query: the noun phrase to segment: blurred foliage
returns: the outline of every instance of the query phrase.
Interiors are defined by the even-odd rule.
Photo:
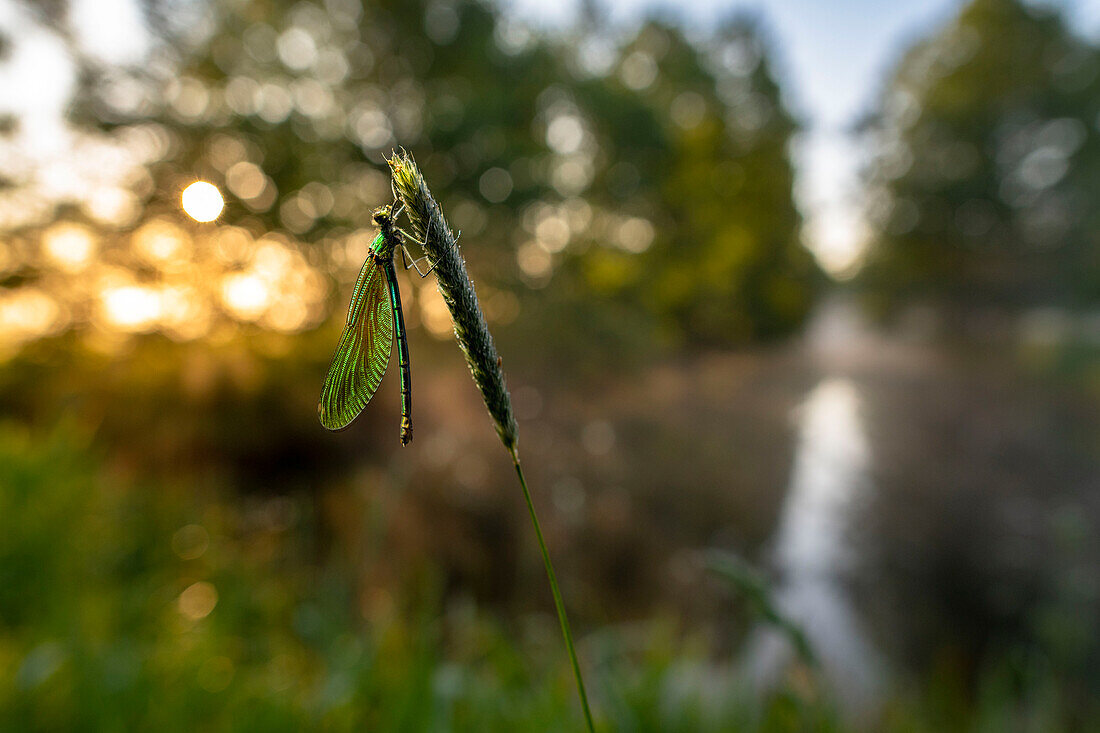
[[[311,328],[343,304],[328,276],[347,281],[364,255],[372,208],[391,199],[382,155],[398,144],[413,151],[470,253],[493,319],[505,325],[529,311],[527,349],[561,347],[571,355],[617,343],[690,342],[736,344],[789,332],[803,322],[813,298],[817,272],[798,240],[799,217],[792,202],[788,146],[796,125],[784,108],[759,31],[747,20],[732,20],[711,36],[690,43],[676,26],[653,20],[619,44],[598,20],[558,37],[545,37],[483,2],[295,2],[280,0],[182,5],[150,0],[144,5],[153,45],[136,63],[111,65],[84,52],[61,11],[45,16],[66,43],[79,84],[67,112],[72,157],[87,158],[87,169],[59,192],[43,184],[43,161],[31,157],[3,172],[11,185],[0,195],[0,227],[11,235],[4,298],[25,323],[6,338],[14,345],[90,322],[96,328],[134,333],[161,331],[181,341],[218,336],[224,324],[241,322],[288,334]],[[179,211],[178,192],[193,179],[210,180],[229,198],[217,225],[194,225]],[[425,291],[429,329],[446,336],[430,291]],[[26,147],[28,131],[15,119],[7,145]]]
[[[817,273],[798,241],[787,146],[796,126],[782,105],[761,34],[752,21],[734,20],[692,42],[672,23],[652,21],[623,38],[597,18],[555,36],[537,32],[495,6],[480,2],[251,1],[183,3],[143,0],[141,19],[152,32],[141,44],[120,36],[107,48],[87,42],[65,2],[15,6],[5,64],[22,64],[36,43],[57,61],[57,84],[0,133],[0,406],[5,414],[41,426],[67,416],[109,447],[113,460],[152,480],[184,474],[230,482],[243,494],[321,493],[329,483],[348,482],[355,466],[380,464],[393,440],[384,400],[353,435],[327,436],[314,420],[317,393],[342,322],[347,293],[374,234],[369,212],[392,197],[382,155],[399,144],[412,150],[457,229],[488,318],[513,373],[571,383],[624,370],[665,345],[737,344],[793,330],[807,313]],[[450,321],[432,282],[401,276],[416,369],[443,361],[435,340],[450,341]],[[180,210],[180,192],[196,178],[216,183],[227,203],[216,223],[197,223]]]
[[[162,486],[155,492],[106,470],[83,431],[69,425],[39,436],[7,422],[0,431],[0,625],[0,727],[6,730],[183,730],[568,731],[580,724],[569,673],[561,658],[552,616],[529,619],[521,652],[516,632],[466,601],[441,602],[430,570],[406,577],[404,601],[381,588],[358,594],[337,552],[317,544],[308,503],[292,497],[225,504],[211,488],[195,493],[189,485]],[[773,713],[756,714],[730,678],[719,688],[686,682],[708,678],[710,666],[667,625],[655,621],[641,639],[611,630],[589,640],[593,658],[601,659],[596,693],[614,730],[661,731],[798,730],[798,720],[831,720],[828,708],[789,691],[775,697]]]
[[[743,597],[752,614],[784,635],[802,663],[812,666],[819,664],[810,642],[802,628],[784,614],[775,601],[771,580],[760,570],[736,554],[728,551],[712,550],[706,558],[707,569],[720,577]]]
[[[0,426],[0,655],[0,729],[21,731],[178,730],[570,731],[581,724],[568,669],[561,656],[552,615],[531,616],[507,624],[465,598],[442,599],[438,575],[427,566],[406,569],[399,587],[372,583],[356,588],[345,548],[328,545],[318,535],[311,502],[304,496],[225,500],[218,487],[181,480],[149,487],[111,466],[83,430],[68,423],[41,435],[7,422]],[[807,666],[762,700],[736,666],[707,659],[707,641],[660,619],[587,634],[582,643],[598,714],[607,729],[658,733],[848,731]],[[969,684],[949,662],[924,682],[885,700],[877,729],[890,731],[1087,730],[1100,712],[1058,677],[1039,652],[1022,650],[992,663],[978,678],[977,704],[971,704]]]
[[[511,378],[571,385],[619,374],[665,346],[742,343],[791,331],[808,312],[818,272],[797,241],[799,218],[791,202],[788,144],[796,126],[781,101],[761,32],[750,20],[734,19],[711,35],[690,39],[674,24],[654,20],[622,37],[596,17],[553,37],[536,31],[493,5],[472,1],[363,3],[343,0],[185,3],[145,0],[143,17],[154,33],[139,54],[87,46],[63,3],[18,5],[27,18],[11,37],[11,63],[43,36],[71,76],[57,81],[55,130],[34,117],[15,118],[0,139],[0,409],[33,425],[50,425],[64,416],[95,434],[115,462],[153,482],[180,475],[229,483],[243,496],[307,493],[316,498],[330,485],[352,483],[365,465],[381,471],[394,445],[388,403],[380,399],[351,434],[328,436],[314,421],[317,394],[341,325],[348,292],[374,233],[369,212],[392,197],[381,156],[399,144],[413,151],[456,228]],[[433,284],[400,275],[413,346],[414,371],[445,372],[451,325]],[[215,183],[227,199],[215,223],[194,222],[179,209],[182,188],[199,178]],[[449,467],[424,482],[445,494],[460,483]],[[41,128],[55,134],[40,146]]]
[[[861,279],[881,307],[894,307],[919,299],[960,308],[1043,306],[1094,307],[1100,296],[1100,220],[1094,203],[1100,188],[1100,135],[1095,127],[1100,106],[1100,51],[1071,32],[1056,11],[1012,0],[972,0],[951,23],[907,52],[885,88],[878,108],[862,130],[876,152],[868,173],[871,189],[870,212],[876,238]]]

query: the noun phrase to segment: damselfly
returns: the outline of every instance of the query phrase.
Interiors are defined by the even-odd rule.
[[[412,261],[405,246],[405,236],[394,222],[401,211],[386,205],[375,210],[373,220],[380,230],[373,242],[355,284],[343,333],[334,355],[319,399],[318,413],[321,424],[329,430],[340,430],[347,427],[362,411],[376,392],[388,365],[395,332],[398,345],[402,401],[401,443],[406,446],[412,438],[411,411],[411,380],[406,331],[394,263],[395,252],[400,249],[406,270],[413,266],[422,277],[432,270],[422,273],[416,261]]]

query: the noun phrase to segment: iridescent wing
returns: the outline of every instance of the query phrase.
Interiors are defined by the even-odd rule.
[[[376,392],[388,365],[393,340],[394,324],[392,304],[388,293],[383,268],[369,255],[361,270],[354,289],[345,326],[338,346],[335,352],[319,399],[318,414],[321,424],[329,430],[340,430],[348,426],[364,408]]]

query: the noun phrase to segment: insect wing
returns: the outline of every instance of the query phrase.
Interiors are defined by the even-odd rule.
[[[321,394],[318,406],[318,414],[321,424],[329,430],[340,430],[348,426],[366,406],[375,393],[387,368],[392,346],[394,327],[393,311],[383,270],[373,257],[368,257],[360,273],[353,293],[346,323],[338,346],[334,354]]]

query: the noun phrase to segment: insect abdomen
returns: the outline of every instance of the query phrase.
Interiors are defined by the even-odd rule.
[[[392,260],[386,262],[386,273],[390,290],[395,330],[398,348],[401,388],[402,419],[401,424],[401,442],[403,446],[408,444],[412,438],[411,407],[411,374],[406,332],[400,298],[400,293]]]

